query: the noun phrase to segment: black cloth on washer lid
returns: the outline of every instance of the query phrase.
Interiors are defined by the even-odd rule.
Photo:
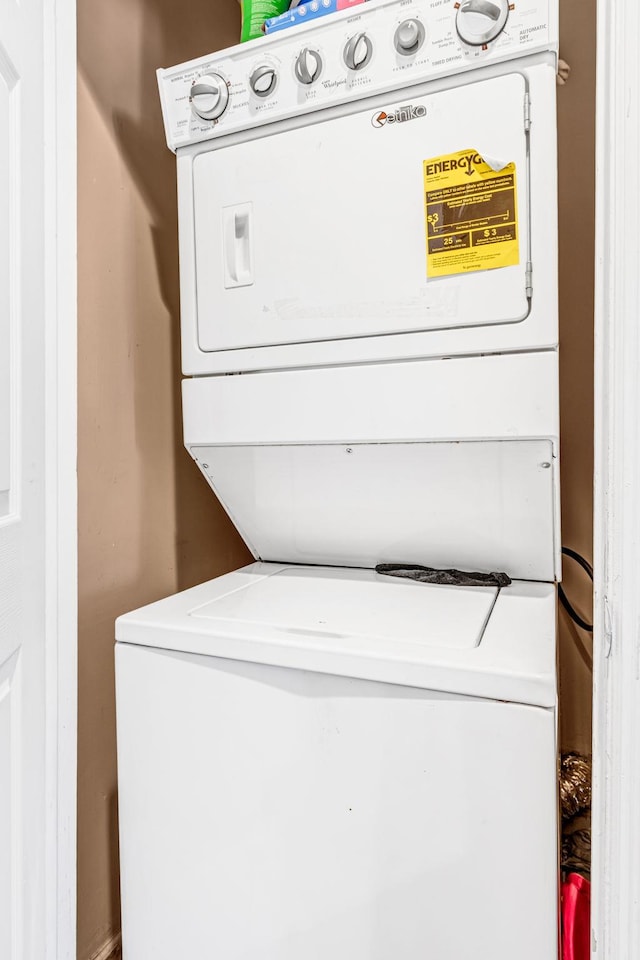
[[[410,579],[415,581],[433,584],[459,586],[495,586],[499,588],[506,587],[512,583],[511,578],[504,572],[481,573],[477,572],[467,572],[454,569],[439,569],[416,564],[390,563],[382,563],[375,566],[376,573],[391,576]]]

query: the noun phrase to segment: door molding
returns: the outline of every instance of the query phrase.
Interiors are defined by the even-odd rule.
[[[46,637],[46,801],[47,805],[45,877],[46,903],[46,960],[76,960],[76,811],[77,695],[77,418],[76,397],[77,377],[76,164],[76,0],[58,0],[44,6],[44,112],[46,161],[45,184],[45,312],[46,330],[45,357],[45,466]]]
[[[598,0],[596,183],[595,418],[595,481],[594,742],[592,947],[592,957],[602,960],[640,957],[640,661],[640,242],[639,238],[640,202],[637,161],[640,144],[640,69],[637,52],[640,45],[640,5],[637,0]]]

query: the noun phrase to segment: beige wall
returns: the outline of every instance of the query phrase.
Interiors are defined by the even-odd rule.
[[[236,42],[239,26],[236,0],[195,0],[187,7],[169,0],[79,0],[79,540],[80,586],[78,849],[78,959],[87,960],[119,925],[113,665],[113,621],[120,613],[242,564],[247,552],[180,445],[178,281],[174,160],[164,145],[154,70]],[[574,67],[570,84],[559,91],[560,163],[563,541],[591,557],[593,137],[595,0],[562,0],[562,54]],[[563,616],[561,620],[562,734],[563,745],[589,751],[590,676]],[[587,612],[589,591],[567,568],[567,589]]]
[[[592,559],[593,394],[594,158],[595,119],[595,34],[596,0],[560,0],[561,20],[561,56],[573,67],[569,84],[558,89],[560,280],[560,357],[562,524],[563,543]],[[561,743],[564,750],[576,749],[590,754],[591,718],[591,639],[571,623],[561,610],[560,623]],[[591,591],[589,581],[571,561],[564,561],[565,591],[587,619],[591,619]]]
[[[243,564],[249,557],[233,528],[181,446],[177,239],[176,234],[175,160],[165,147],[154,70],[235,42],[239,30],[237,0],[215,3],[194,1],[187,8],[170,0],[79,0],[79,614],[78,959],[88,960],[119,925],[113,665],[114,619],[123,612]]]

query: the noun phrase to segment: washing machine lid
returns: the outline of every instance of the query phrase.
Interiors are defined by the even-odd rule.
[[[476,587],[464,591],[436,585],[427,590],[410,580],[378,575],[372,570],[335,568],[287,567],[215,599],[191,611],[190,616],[214,621],[221,630],[229,622],[261,630],[265,627],[286,633],[314,636],[321,642],[330,642],[338,637],[356,646],[364,645],[378,649],[399,642],[431,647],[469,649],[478,645],[498,594],[496,587]]]
[[[116,626],[117,641],[191,653],[388,682],[434,690],[548,706],[555,705],[555,590],[550,584],[517,582],[508,588],[435,586],[379,575],[372,570],[257,563],[121,617]]]

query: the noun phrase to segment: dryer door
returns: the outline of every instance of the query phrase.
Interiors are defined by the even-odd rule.
[[[218,144],[195,158],[193,166],[198,337],[201,350],[210,351],[521,321],[528,314],[526,268],[529,257],[528,159],[524,115],[526,80],[516,73],[422,96],[406,95],[404,99],[295,129],[280,125],[268,136],[228,146]],[[478,166],[483,157],[491,168],[483,183]]]

